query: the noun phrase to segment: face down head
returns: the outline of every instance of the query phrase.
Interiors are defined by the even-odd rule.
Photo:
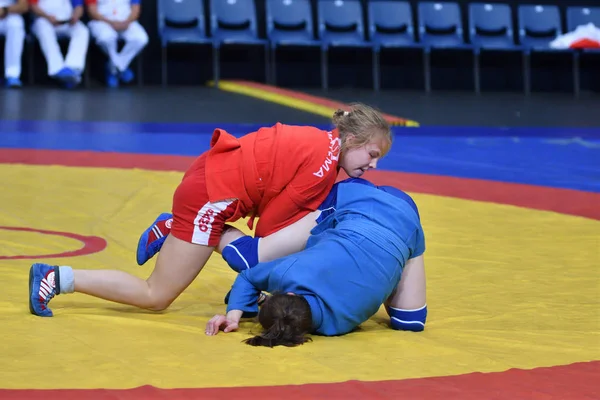
[[[333,117],[333,122],[339,132],[342,145],[339,164],[350,177],[359,177],[370,168],[376,168],[378,160],[388,152],[392,143],[392,138],[389,124],[380,112],[369,106],[358,103],[353,103],[349,111],[337,110]]]
[[[298,296],[291,294],[274,294],[265,301],[260,310],[258,317],[259,322],[263,328],[263,332],[259,335],[245,340],[245,343],[254,346],[261,346],[272,347],[280,345],[291,347],[299,345],[311,340],[307,335],[312,331],[312,316],[309,304],[303,296]]]

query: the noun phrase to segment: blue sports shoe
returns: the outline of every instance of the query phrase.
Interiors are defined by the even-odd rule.
[[[52,311],[48,308],[48,304],[53,297],[61,292],[57,284],[59,281],[59,267],[41,263],[31,265],[29,279],[29,304],[30,312],[35,315],[45,317],[53,317]]]
[[[78,75],[73,69],[66,67],[64,67],[54,75],[52,76],[56,79],[62,82],[67,83],[71,83],[75,84],[78,80]]]
[[[116,69],[112,64],[111,62],[107,62],[105,68],[105,79],[107,87],[112,88],[118,88],[119,86],[119,81],[118,74]]]
[[[7,77],[5,81],[5,86],[8,88],[18,88],[22,87],[22,83],[20,79],[19,78],[11,77]]]
[[[173,215],[169,213],[162,213],[157,218],[152,224],[152,225],[143,232],[139,240],[137,248],[136,257],[138,265],[142,265],[152,258],[155,254],[159,252],[163,244],[171,229]]]
[[[126,84],[130,83],[134,80],[135,76],[133,72],[130,68],[128,68],[121,72],[120,71],[119,77],[120,81]]]

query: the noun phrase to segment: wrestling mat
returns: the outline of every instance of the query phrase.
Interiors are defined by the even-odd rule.
[[[398,128],[394,149],[367,178],[378,184],[393,184],[411,193],[420,209],[427,240],[426,261],[429,315],[424,333],[391,331],[384,309],[354,332],[338,338],[313,337],[314,341],[296,348],[253,348],[240,342],[259,329],[254,322],[243,323],[238,332],[208,337],[203,333],[207,319],[224,311],[223,298],[235,276],[218,255],[214,255],[196,280],[168,310],[156,314],[78,294],[59,296],[52,301],[54,319],[30,316],[26,297],[29,265],[38,261],[91,269],[120,269],[144,278],[150,274],[154,261],[140,268],[135,262],[135,248],[139,235],[159,213],[170,210],[172,193],[194,156],[207,149],[211,127],[196,127],[197,134],[177,126],[95,126],[73,123],[41,130],[32,125],[15,126],[0,138],[0,175],[2,183],[2,206],[0,215],[0,330],[4,342],[0,363],[0,399],[67,398],[96,399],[272,398],[407,399],[598,399],[600,371],[600,247],[599,142],[590,138],[585,146],[560,139],[491,137],[462,138],[417,136]],[[237,133],[253,129],[241,125]],[[532,150],[542,158],[531,160]],[[245,230],[244,220],[236,225]]]

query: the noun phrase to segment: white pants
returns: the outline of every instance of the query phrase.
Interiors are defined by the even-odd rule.
[[[81,72],[84,70],[89,41],[89,32],[87,27],[80,21],[73,25],[67,23],[62,25],[54,26],[45,18],[36,18],[31,27],[32,31],[37,38],[47,63],[48,75],[52,76],[59,72],[62,68],[66,67]],[[63,57],[58,41],[57,35],[70,37],[69,45],[66,57]]]
[[[16,14],[9,14],[4,18],[0,20],[0,35],[6,35],[5,48],[5,78],[20,78],[22,66],[21,64],[25,34],[24,21],[22,15]]]
[[[130,23],[127,29],[121,32],[117,32],[111,25],[103,21],[93,20],[89,22],[89,29],[96,42],[105,52],[114,66],[120,71],[126,70],[129,66],[132,60],[138,55],[148,42],[148,35],[142,26],[136,21]],[[125,44],[121,52],[117,52],[117,41],[120,37],[125,40]]]

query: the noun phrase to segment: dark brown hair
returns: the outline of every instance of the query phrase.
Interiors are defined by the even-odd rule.
[[[312,315],[309,304],[303,296],[283,294],[278,293],[271,296],[264,302],[259,312],[258,319],[263,329],[261,334],[245,340],[247,345],[273,347],[279,345],[291,347],[303,344],[313,339],[305,336],[312,331]]]
[[[380,111],[370,106],[360,103],[352,103],[347,110],[338,109],[333,115],[332,121],[338,130],[342,144],[342,152],[348,148],[358,148],[370,142],[374,138],[378,136],[381,140],[383,155],[387,153],[392,143],[392,136],[390,126],[388,122]],[[347,139],[350,134],[353,138],[352,143],[348,143]]]

